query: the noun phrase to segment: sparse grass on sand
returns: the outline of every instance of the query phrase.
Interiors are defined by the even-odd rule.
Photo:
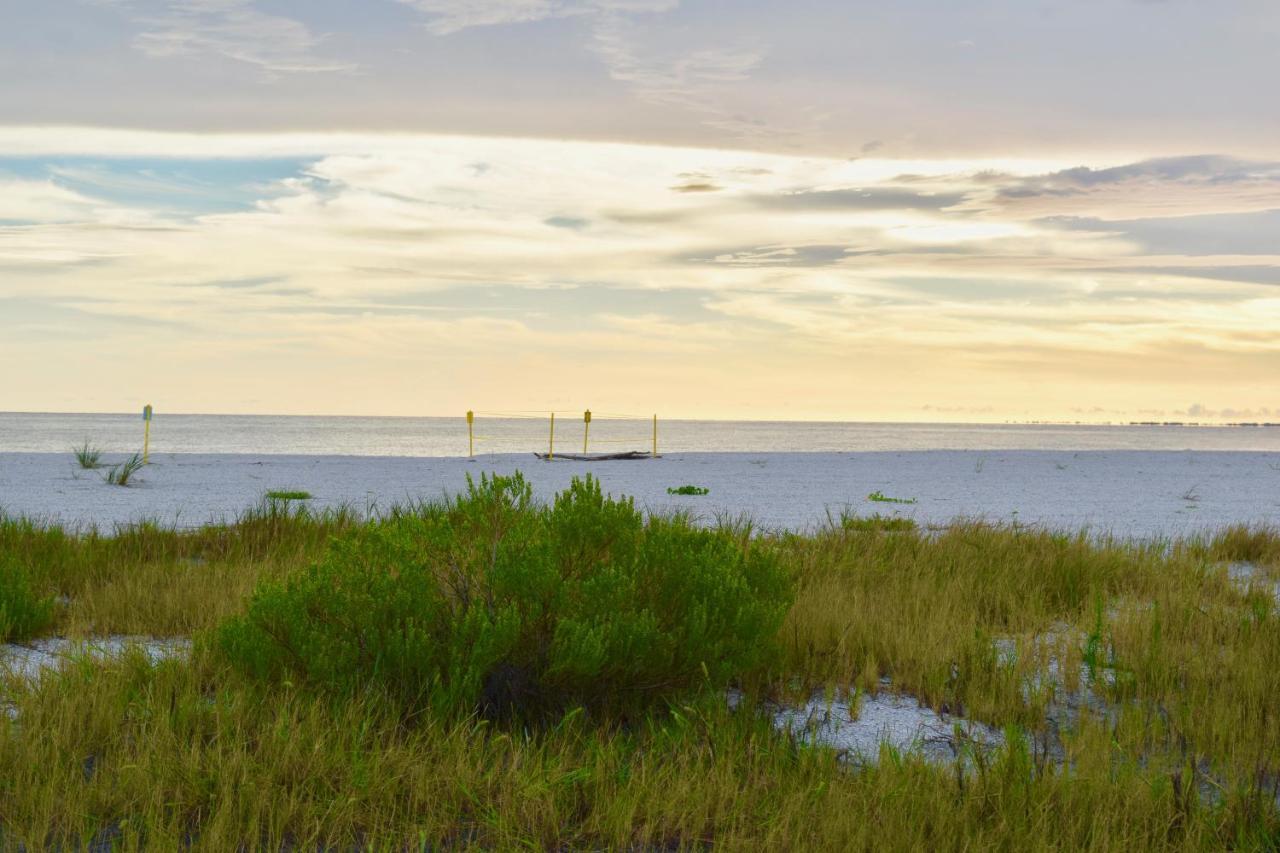
[[[292,680],[258,681],[223,659],[209,630],[245,611],[256,587],[296,574],[365,524],[355,514],[269,501],[232,523],[182,532],[144,525],[79,535],[22,520],[0,520],[0,562],[23,575],[35,596],[66,596],[43,633],[76,636],[110,634],[195,635],[192,657],[152,664],[138,651],[115,660],[79,660],[34,682],[8,678],[0,695],[15,713],[0,716],[0,849],[80,849],[106,841],[121,849],[641,849],[1275,849],[1280,842],[1280,615],[1270,584],[1280,578],[1280,531],[1234,527],[1202,540],[1136,543],[966,522],[929,532],[887,518],[834,523],[813,534],[757,534],[785,569],[795,593],[767,667],[738,675],[748,700],[732,712],[719,692],[694,690],[643,714],[574,711],[542,727],[505,726],[473,714],[441,714],[410,708],[386,690],[337,695]],[[874,766],[852,766],[830,748],[810,746],[774,729],[755,703],[848,686],[875,690],[885,678],[926,703],[1005,727],[1007,745],[951,768],[887,750]],[[1087,673],[1105,709],[1067,719],[1053,709]],[[1227,572],[1235,561],[1256,565],[1255,581],[1244,585]],[[1061,740],[1062,760],[1051,760],[1042,747],[1051,730]]]
[[[145,465],[140,454],[134,454],[122,462],[112,466],[108,469],[104,479],[107,484],[116,486],[127,487],[135,476]]]
[[[302,490],[294,490],[280,489],[268,491],[265,496],[269,500],[279,500],[283,501],[298,500],[308,500],[312,498],[312,493]]]
[[[102,451],[93,445],[86,439],[82,444],[73,448],[73,453],[78,464],[81,469],[92,470],[99,468],[101,464],[101,459]]]

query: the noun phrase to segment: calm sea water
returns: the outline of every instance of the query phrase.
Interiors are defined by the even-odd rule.
[[[1175,450],[1280,452],[1280,427],[1103,426],[1065,425],[767,422],[672,420],[658,422],[659,452],[734,451],[761,452],[968,450]],[[465,418],[185,415],[157,413],[152,423],[151,450],[156,453],[233,453],[419,456],[465,456],[469,450]],[[108,452],[140,450],[144,429],[140,414],[76,414],[0,413],[0,452],[64,452],[87,439]],[[549,419],[476,417],[476,454],[546,451],[550,438]],[[596,417],[590,427],[589,451],[650,450],[652,443],[652,422]],[[581,452],[583,440],[582,416],[557,416],[554,445],[559,452]]]

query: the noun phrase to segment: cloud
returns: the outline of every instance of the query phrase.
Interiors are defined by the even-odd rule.
[[[769,195],[758,195],[753,198],[754,203],[764,208],[800,210],[804,209],[819,210],[941,210],[958,205],[968,197],[965,192],[934,193],[894,188],[869,187],[861,188],[814,190],[799,190]]]
[[[1042,225],[1062,230],[1114,235],[1135,243],[1145,253],[1160,255],[1210,256],[1215,255],[1280,255],[1280,208],[1258,212],[1173,216],[1155,218],[1110,220],[1069,216],[1045,218],[1037,221]],[[1132,207],[1144,207],[1144,200],[1139,196],[1129,199]],[[1272,203],[1280,205],[1280,195]]]
[[[96,204],[94,200],[81,194],[62,187],[51,181],[43,181],[12,179],[6,180],[0,176],[0,223],[8,222],[25,223],[77,221],[90,218]]]
[[[428,16],[427,28],[437,35],[447,35],[469,28],[534,22],[548,19],[591,14],[662,12],[676,8],[680,0],[397,0]]]
[[[1080,167],[1025,178],[994,174],[978,177],[993,190],[988,196],[975,198],[972,206],[1020,216],[1061,215],[1092,216],[1101,219],[1122,219],[1188,216],[1194,214],[1256,212],[1280,207],[1280,162],[1243,160],[1212,155],[1152,159],[1103,169]]]
[[[679,50],[671,48],[668,36],[657,37],[645,32],[628,14],[599,14],[595,19],[589,48],[605,63],[611,78],[627,85],[640,100],[656,105],[675,107],[703,114],[703,123],[742,137],[776,136],[782,131],[762,121],[741,114],[725,106],[721,93],[726,86],[746,80],[765,57],[766,50],[760,44],[714,45]]]
[[[766,55],[761,44],[677,46],[668,30],[652,33],[638,23],[641,17],[677,10],[680,0],[397,0],[427,16],[427,30],[439,36],[449,35],[471,28],[529,23],[559,18],[579,17],[587,19],[590,33],[587,46],[604,64],[611,78],[625,85],[640,100],[653,105],[683,109],[703,115],[703,123],[739,137],[777,136],[781,131],[767,123],[725,107],[720,91],[724,86],[745,81]]]
[[[1007,163],[993,183],[977,161],[898,163],[673,147],[456,136],[227,137],[218,141],[159,134],[87,135],[52,128],[44,133],[49,149],[96,140],[113,155],[67,162],[40,154],[39,133],[26,131],[21,162],[0,160],[11,173],[95,176],[72,189],[54,181],[7,176],[0,191],[0,297],[78,304],[101,299],[100,311],[186,326],[167,346],[206,355],[179,387],[216,384],[223,346],[250,352],[284,388],[297,385],[267,353],[306,352],[309,369],[339,375],[352,363],[404,377],[404,364],[451,363],[466,368],[490,356],[518,373],[527,362],[539,366],[511,381],[514,393],[536,395],[541,377],[593,369],[650,385],[627,370],[685,356],[679,366],[721,402],[733,394],[716,376],[745,375],[764,389],[791,395],[796,375],[812,378],[814,400],[829,400],[833,389],[870,401],[914,395],[910,408],[963,405],[963,388],[1016,375],[1055,379],[1038,385],[1036,411],[1047,417],[1083,405],[1171,410],[1186,399],[1236,399],[1255,408],[1275,401],[1254,399],[1280,368],[1280,293],[1226,276],[1266,277],[1275,255],[1169,255],[1139,238],[1131,222],[1021,216],[968,209],[969,198],[1021,179]],[[199,213],[175,209],[151,183],[178,152],[218,161],[223,181],[258,190],[250,203]],[[1152,222],[1183,229],[1164,240],[1202,250],[1243,223],[1187,216]],[[0,358],[53,365],[63,356],[32,343],[5,342],[13,317],[0,316]],[[121,337],[101,352],[136,353],[126,324],[93,332]],[[260,166],[284,151],[296,158],[287,176]],[[702,182],[722,188],[716,192],[673,193],[671,186]],[[984,398],[980,404],[1022,411],[1032,403]],[[214,173],[183,162],[195,188]],[[1184,375],[1193,349],[1199,366],[1198,379]],[[269,182],[238,180],[240,175],[274,175]],[[1030,177],[1063,171],[1038,165]],[[902,171],[931,177],[904,183]]]
[[[258,11],[253,0],[90,0],[98,5],[117,8],[141,29],[133,41],[136,50],[155,58],[214,55],[251,65],[271,73],[308,73],[350,71],[355,69],[355,63],[322,58],[315,53],[324,40],[299,20]]]
[[[1262,419],[1273,417],[1280,417],[1280,407],[1274,408],[1264,406],[1255,408],[1245,407],[1226,407],[1219,409],[1215,409],[1200,403],[1195,403],[1182,410],[1178,410],[1173,413],[1195,419],[1218,420],[1239,420]]]

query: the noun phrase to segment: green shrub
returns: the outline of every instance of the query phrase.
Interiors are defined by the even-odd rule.
[[[413,705],[449,712],[479,709],[493,716],[539,717],[574,706],[626,708],[703,684],[718,686],[767,663],[791,595],[785,576],[773,553],[726,530],[698,529],[682,519],[643,518],[630,500],[605,497],[595,479],[577,480],[549,506],[533,502],[530,486],[518,475],[485,477],[448,503],[423,505],[336,539],[323,560],[282,581],[265,583],[256,590],[246,614],[222,625],[215,638],[222,653],[239,668],[266,678],[295,678],[344,693],[379,686]]]
[[[706,495],[710,492],[709,488],[692,485],[683,485],[678,487],[667,487],[667,493],[673,495],[698,496]]]
[[[53,619],[55,602],[52,596],[41,596],[36,592],[28,572],[14,560],[0,555],[0,642],[22,641],[47,628]]]

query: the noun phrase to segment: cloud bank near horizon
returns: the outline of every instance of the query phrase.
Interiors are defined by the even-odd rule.
[[[1202,155],[1083,166],[1057,161],[834,159],[738,151],[450,136],[211,136],[0,128],[0,175],[0,359],[25,366],[11,384],[9,408],[89,409],[126,407],[135,396],[165,396],[168,410],[432,414],[478,406],[521,408],[586,404],[626,411],[662,404],[672,415],[878,418],[1043,418],[1174,417],[1193,399],[1206,419],[1277,409],[1274,378],[1280,371],[1280,214],[1280,162]]]

